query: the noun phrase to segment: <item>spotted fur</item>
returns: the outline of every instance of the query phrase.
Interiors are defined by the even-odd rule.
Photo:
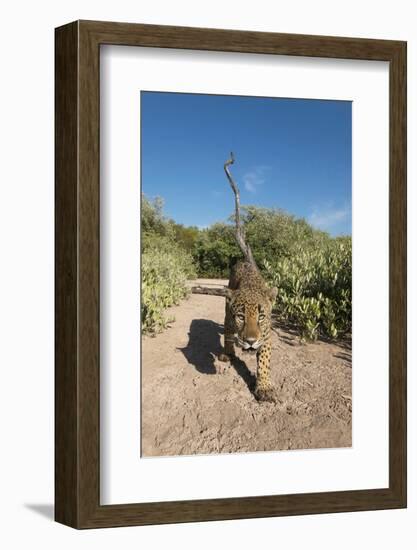
[[[257,371],[254,395],[260,401],[275,401],[273,388],[270,377],[271,341],[270,333],[271,325],[271,310],[277,294],[277,289],[268,287],[255,265],[250,262],[238,262],[232,270],[226,296],[226,305],[224,329],[224,337],[225,341],[224,352],[218,358],[223,361],[230,361],[234,356],[234,345],[240,346],[245,352],[256,353],[257,359]]]

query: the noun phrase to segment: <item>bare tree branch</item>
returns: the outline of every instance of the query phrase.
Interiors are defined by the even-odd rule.
[[[246,261],[250,262],[253,266],[257,268],[250,246],[246,243],[245,238],[244,232],[241,224],[240,213],[240,197],[239,190],[229,170],[229,166],[233,164],[235,160],[234,157],[233,152],[231,152],[230,157],[224,164],[224,169],[229,182],[235,196],[235,220],[236,232],[235,234],[236,240],[244,255]]]

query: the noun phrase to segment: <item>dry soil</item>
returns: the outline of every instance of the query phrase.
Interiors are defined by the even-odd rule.
[[[351,374],[351,347],[349,341],[337,344],[321,341],[302,345],[297,335],[276,325],[272,335],[272,379],[276,389],[278,400],[277,404],[257,402],[251,393],[256,369],[256,358],[238,350],[236,359],[230,366],[216,359],[223,348],[224,297],[193,294],[178,306],[172,307],[168,313],[176,318],[168,329],[154,337],[146,336],[142,337],[142,388],[141,451],[143,456],[181,455],[296,449],[340,447],[351,447]],[[227,284],[227,281],[210,281],[211,284]],[[208,284],[207,280],[199,280],[198,284]]]

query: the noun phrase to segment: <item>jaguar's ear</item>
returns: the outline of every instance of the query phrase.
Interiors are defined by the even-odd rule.
[[[230,302],[233,295],[233,292],[230,288],[226,287],[225,288],[225,293],[226,301],[229,302]]]
[[[272,304],[275,302],[277,295],[278,291],[277,287],[274,287],[268,290],[268,296]]]

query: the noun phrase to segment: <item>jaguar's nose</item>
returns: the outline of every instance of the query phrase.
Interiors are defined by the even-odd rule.
[[[246,338],[246,342],[250,345],[252,346],[256,341],[256,338]]]

